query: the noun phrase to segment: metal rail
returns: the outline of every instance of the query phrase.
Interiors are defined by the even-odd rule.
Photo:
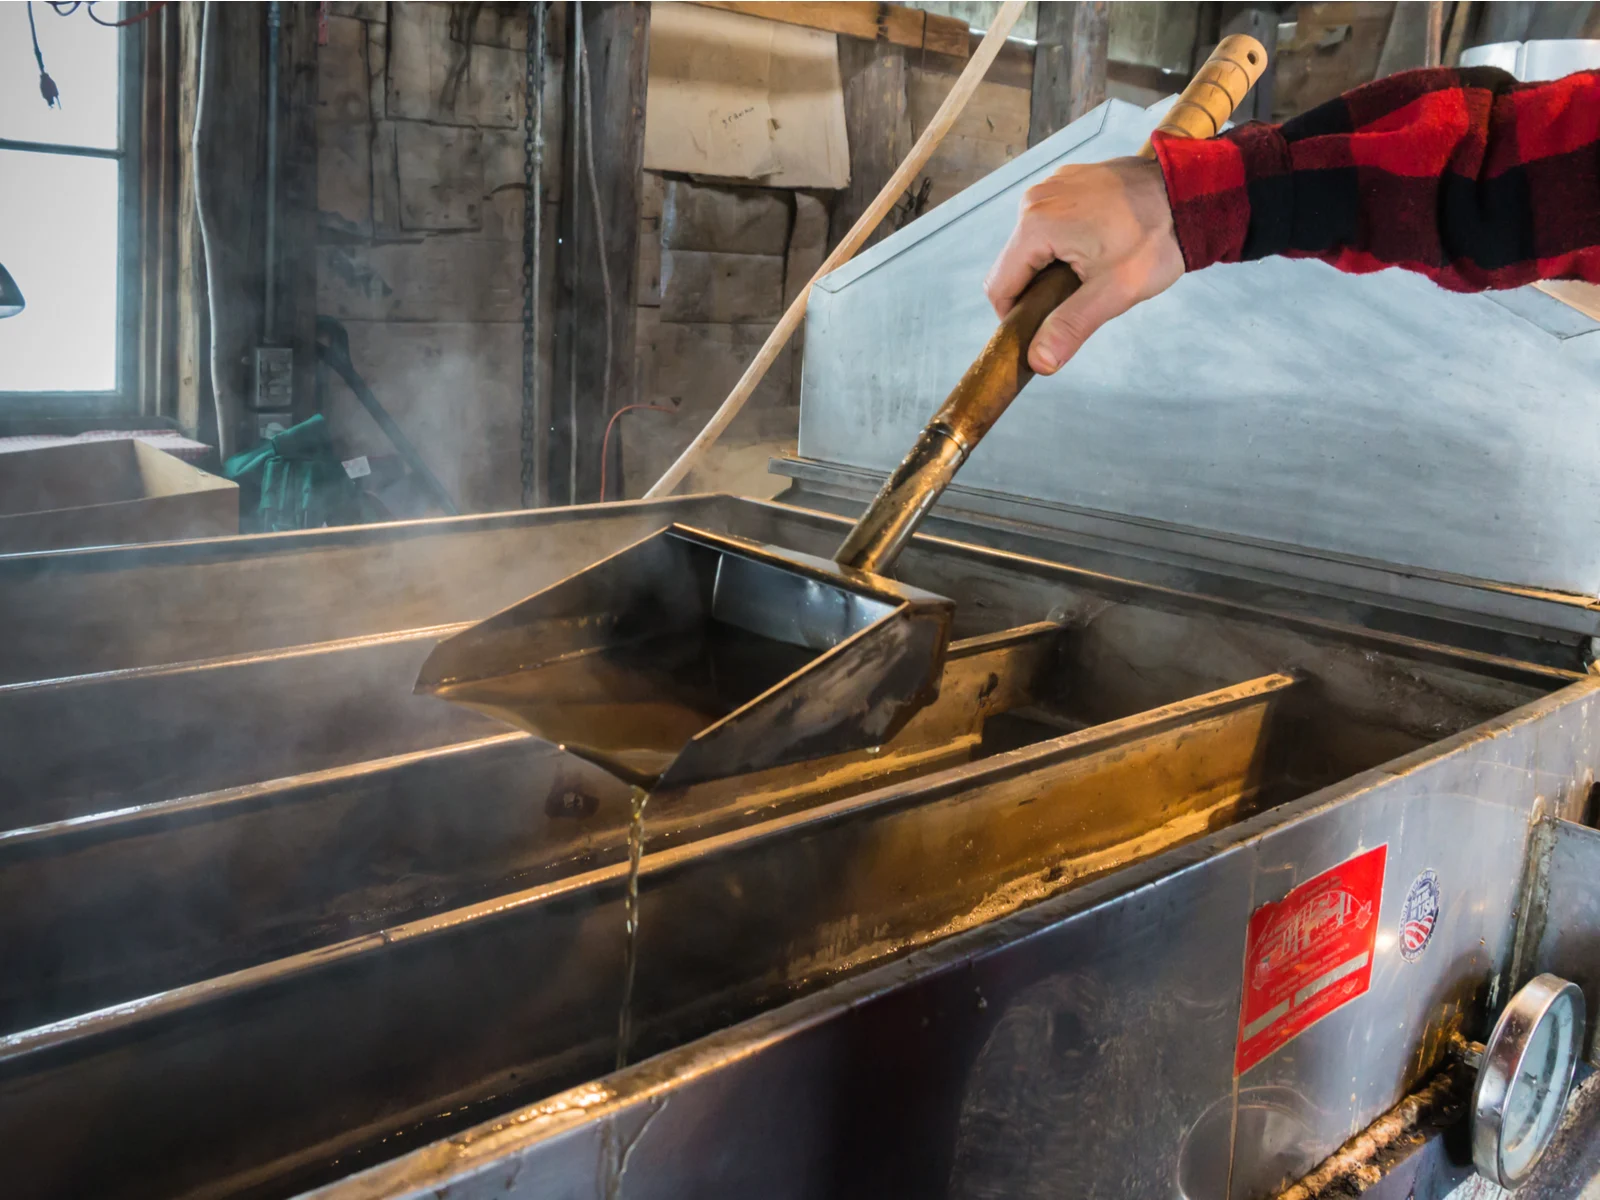
[[[522,733],[497,736],[0,832],[0,1027],[7,1032],[191,982],[501,892],[571,875],[626,858],[629,789],[603,771]],[[660,796],[650,830],[652,846],[672,845],[966,761],[977,750],[987,719],[1042,699],[1062,630],[1043,624],[952,646],[939,699],[879,753],[849,755]],[[1053,734],[1042,725],[1028,734],[1034,741]],[[334,674],[343,654],[329,654]]]
[[[282,1191],[471,1120],[474,1115],[589,1078],[610,1061],[621,978],[623,863],[0,1040],[0,1142],[30,1150],[7,1168],[10,1195],[92,1194],[111,1197]],[[643,937],[634,1023],[643,1052],[663,1050],[862,968],[1163,849],[1249,811],[1261,792],[1276,703],[1296,686],[1286,676],[1272,676],[975,764],[646,856],[642,877]],[[85,1125],[86,1096],[118,1114],[109,1126]]]

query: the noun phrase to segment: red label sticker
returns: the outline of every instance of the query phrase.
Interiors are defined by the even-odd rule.
[[[1250,918],[1247,935],[1244,987],[1235,1065],[1236,1074],[1244,1073],[1318,1020],[1368,991],[1381,903],[1387,845],[1363,853],[1295,887],[1282,900],[1262,906]]]

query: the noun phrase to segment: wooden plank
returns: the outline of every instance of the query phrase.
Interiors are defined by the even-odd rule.
[[[519,436],[521,381],[520,323],[444,322],[419,323],[348,321],[352,360],[378,398],[464,512],[504,510],[518,506],[520,498]],[[327,417],[346,456],[395,454],[383,432],[343,385],[335,379],[327,389]]]
[[[485,172],[481,130],[473,128],[440,126],[402,120],[395,123],[395,143],[401,227],[408,230],[473,230],[480,226],[481,203],[485,193]]]
[[[178,253],[178,171],[186,146],[179,142],[180,72],[180,13],[170,10],[157,14],[145,27],[145,45],[139,72],[138,170],[139,212],[137,283],[138,299],[129,324],[137,327],[137,381],[138,411],[148,415],[173,416],[177,407]]]
[[[1017,147],[1019,152],[1029,143],[1031,94],[1027,89],[988,82],[979,85],[968,104],[951,128],[950,135],[994,141]],[[954,85],[954,79],[948,75],[915,67],[908,73],[907,86],[908,110],[914,136],[921,136],[937,110]]]
[[[908,103],[906,51],[898,46],[851,40],[839,44],[839,58],[844,91],[846,131],[851,152],[851,172],[848,186],[840,192],[831,215],[831,242],[838,243],[872,202],[910,150],[914,140]],[[886,221],[862,244],[863,251],[893,231]]]
[[[367,22],[383,23],[386,19],[386,10],[388,6],[380,0],[334,0],[328,6],[330,17],[352,18]]]
[[[640,214],[642,219],[657,219],[661,217],[665,199],[666,181],[659,172],[645,171],[642,178],[641,191],[641,207]]]
[[[1021,42],[1008,40],[1001,48],[985,77],[986,82],[1030,89],[1034,70],[1034,57],[1033,48]],[[945,55],[930,50],[919,53],[915,60],[917,68],[959,77],[969,55],[981,41],[981,35],[969,34],[968,43],[969,49],[966,55]]]
[[[786,197],[775,191],[759,188],[702,186],[677,179],[667,182],[661,210],[662,246],[669,250],[712,251],[743,255],[783,255],[789,240],[790,205]]]
[[[930,209],[937,206],[1005,164],[1026,148],[1022,143],[1009,145],[988,139],[952,134],[947,136],[927,165],[924,178],[931,181],[926,207]]]
[[[1076,0],[1072,2],[1041,5],[1038,11],[1038,26],[1027,145],[1036,144],[1100,104],[1106,97],[1106,70],[1110,25],[1110,4],[1103,0]]]
[[[725,2],[721,0],[702,0],[702,6],[757,16],[770,20],[832,32],[867,41],[875,41],[962,58],[967,57],[970,45],[969,30],[965,21],[899,5],[846,0],[824,3],[786,2]]]
[[[1274,119],[1282,119],[1310,109],[1380,75],[1422,64],[1426,29],[1426,4],[1357,3],[1304,3],[1298,6],[1294,38],[1279,46],[1274,77]]]
[[[1264,72],[1236,110],[1233,119],[1237,125],[1252,120],[1271,121],[1273,112],[1277,63],[1277,29],[1279,18],[1276,9],[1253,4],[1223,4],[1221,35],[1245,34],[1253,37],[1262,44],[1267,54],[1267,64]]]
[[[175,417],[188,435],[215,442],[215,408],[206,398],[205,340],[208,320],[201,244],[196,208],[195,156],[192,152],[196,103],[202,5],[179,6],[175,8],[179,25],[179,68],[177,144],[185,149],[178,155],[177,270],[177,344]]]
[[[1202,5],[1194,0],[1157,0],[1153,2],[1118,1],[1112,4],[1111,23],[1108,38],[1108,57],[1114,61],[1155,68],[1187,77],[1196,64],[1196,42]]]
[[[366,124],[372,117],[367,69],[367,38],[365,24],[353,18],[330,16],[327,25],[327,41],[320,49],[317,62],[317,85],[316,108],[319,122]]]
[[[783,304],[787,307],[821,266],[826,257],[828,242],[828,213],[826,204],[818,197],[798,191],[794,197],[796,208],[792,229],[786,251]],[[794,345],[803,344],[803,339],[797,334]]]
[[[372,233],[372,167],[370,126],[319,122],[317,137],[317,211],[320,237],[370,237]]]
[[[521,126],[525,70],[523,51],[496,46],[457,42],[452,35],[452,6],[427,3],[409,3],[394,6],[388,28],[386,116],[446,124],[513,128]]]
[[[320,312],[346,320],[443,321],[447,320],[521,322],[521,242],[454,235],[439,235],[406,242],[386,242],[369,245],[324,245],[318,251],[318,292]]]
[[[664,249],[661,254],[660,321],[684,323],[694,322],[727,323],[773,322],[783,313],[784,256]]]
[[[366,237],[372,234],[372,112],[365,23],[352,17],[330,16],[327,28],[328,40],[318,53],[316,124],[317,150],[317,203],[319,236]]]
[[[230,301],[215,305],[208,337],[201,340],[199,367],[210,379],[226,454],[255,440],[244,406],[251,389],[251,368],[263,326],[264,226],[263,188],[241,186],[241,180],[260,181],[265,134],[265,110],[259,99],[265,92],[265,25],[255,5],[206,5],[207,41],[212,61],[205,69],[217,85],[206,94],[205,122],[194,165],[210,232],[210,253],[206,273],[209,291]]]
[[[797,191],[794,196],[796,208],[785,264],[783,303],[786,309],[815,274],[825,260],[828,248],[829,215],[827,205],[821,197]],[[789,404],[799,406],[804,340],[804,319],[792,339],[787,351],[789,364],[782,364],[791,376]]]
[[[636,303],[642,307],[659,307],[661,303],[662,246],[659,216],[640,218],[638,274],[636,288]]]
[[[671,323],[659,321],[658,310],[644,309],[638,312],[639,367],[635,399],[681,411],[688,417],[702,417],[713,412],[755,356],[771,330],[772,323],[737,324]],[[763,379],[745,412],[789,408],[789,361],[781,358]],[[700,427],[691,421],[682,442],[686,445]],[[678,426],[665,417],[663,428]]]
[[[605,2],[581,6],[581,37],[585,48],[587,88],[567,88],[564,128],[579,140],[583,155],[564,154],[560,169],[566,172],[558,258],[556,310],[561,314],[550,398],[549,493],[552,503],[586,502],[598,498],[601,437],[612,412],[629,402],[633,376],[646,91],[651,17],[649,4]],[[586,93],[592,103],[592,173],[575,93]],[[574,64],[579,21],[572,20],[568,31],[566,61]],[[614,446],[611,467],[620,479],[620,446]],[[596,192],[602,220],[598,229],[594,214]],[[610,373],[606,372],[608,324],[610,331]]]

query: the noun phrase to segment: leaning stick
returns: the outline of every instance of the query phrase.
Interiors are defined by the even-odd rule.
[[[902,163],[826,260],[789,306],[733,389],[691,444],[645,494],[646,499],[669,495],[701,460],[742,409],[803,319],[811,289],[819,280],[850,259],[898,199],[907,190],[967,104],[1001,48],[1023,8],[1024,0],[1006,0],[952,89]]]

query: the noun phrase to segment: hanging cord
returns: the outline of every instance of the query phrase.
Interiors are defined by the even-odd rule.
[[[582,3],[578,0],[578,51],[582,88],[583,110],[583,133],[595,227],[595,241],[605,304],[604,315],[604,362],[600,402],[602,412],[610,411],[613,356],[613,299],[606,251],[607,231],[602,211],[594,162],[593,135],[593,109],[591,89],[591,77],[586,46],[582,39],[581,13]],[[576,458],[576,423],[573,432],[574,462]],[[573,494],[576,498],[576,473],[573,469]]]
[[[106,21],[95,14],[93,0],[85,5],[82,0],[47,0],[52,10],[59,16],[70,16],[81,7],[86,7],[87,15],[95,24],[108,28],[120,28],[136,24],[146,19],[167,5],[171,0],[157,0],[131,17],[118,21]],[[27,1],[27,14],[33,52],[40,76],[39,85],[42,98],[49,108],[61,108],[59,87],[46,70],[37,34],[32,0]]]
[[[217,328],[218,311],[216,277],[217,262],[214,248],[217,234],[211,225],[201,153],[209,111],[207,100],[214,86],[211,53],[212,26],[215,19],[212,2],[202,4],[196,105],[191,147],[194,169],[196,223],[199,228],[205,275],[209,346],[208,359],[217,426],[216,431],[219,455],[225,460],[234,452],[236,439],[232,416],[223,393],[226,377],[219,359]]]
[[[134,25],[146,19],[169,4],[172,0],[155,0],[142,10],[125,19],[109,21],[101,18],[94,12],[95,0],[90,0],[86,3],[82,0],[48,0],[51,8],[60,16],[70,16],[80,8],[84,8],[92,22],[105,28],[119,28]]]
[[[607,474],[609,442],[613,427],[621,416],[628,412],[643,409],[675,415],[680,411],[673,407],[644,403],[635,403],[624,406],[611,415],[604,432],[601,450],[599,499],[603,502],[607,497]]]
[[[46,71],[38,39],[33,10],[32,0],[28,0],[27,13],[34,57],[40,74],[39,85],[41,95],[49,108],[61,108],[59,88]]]

